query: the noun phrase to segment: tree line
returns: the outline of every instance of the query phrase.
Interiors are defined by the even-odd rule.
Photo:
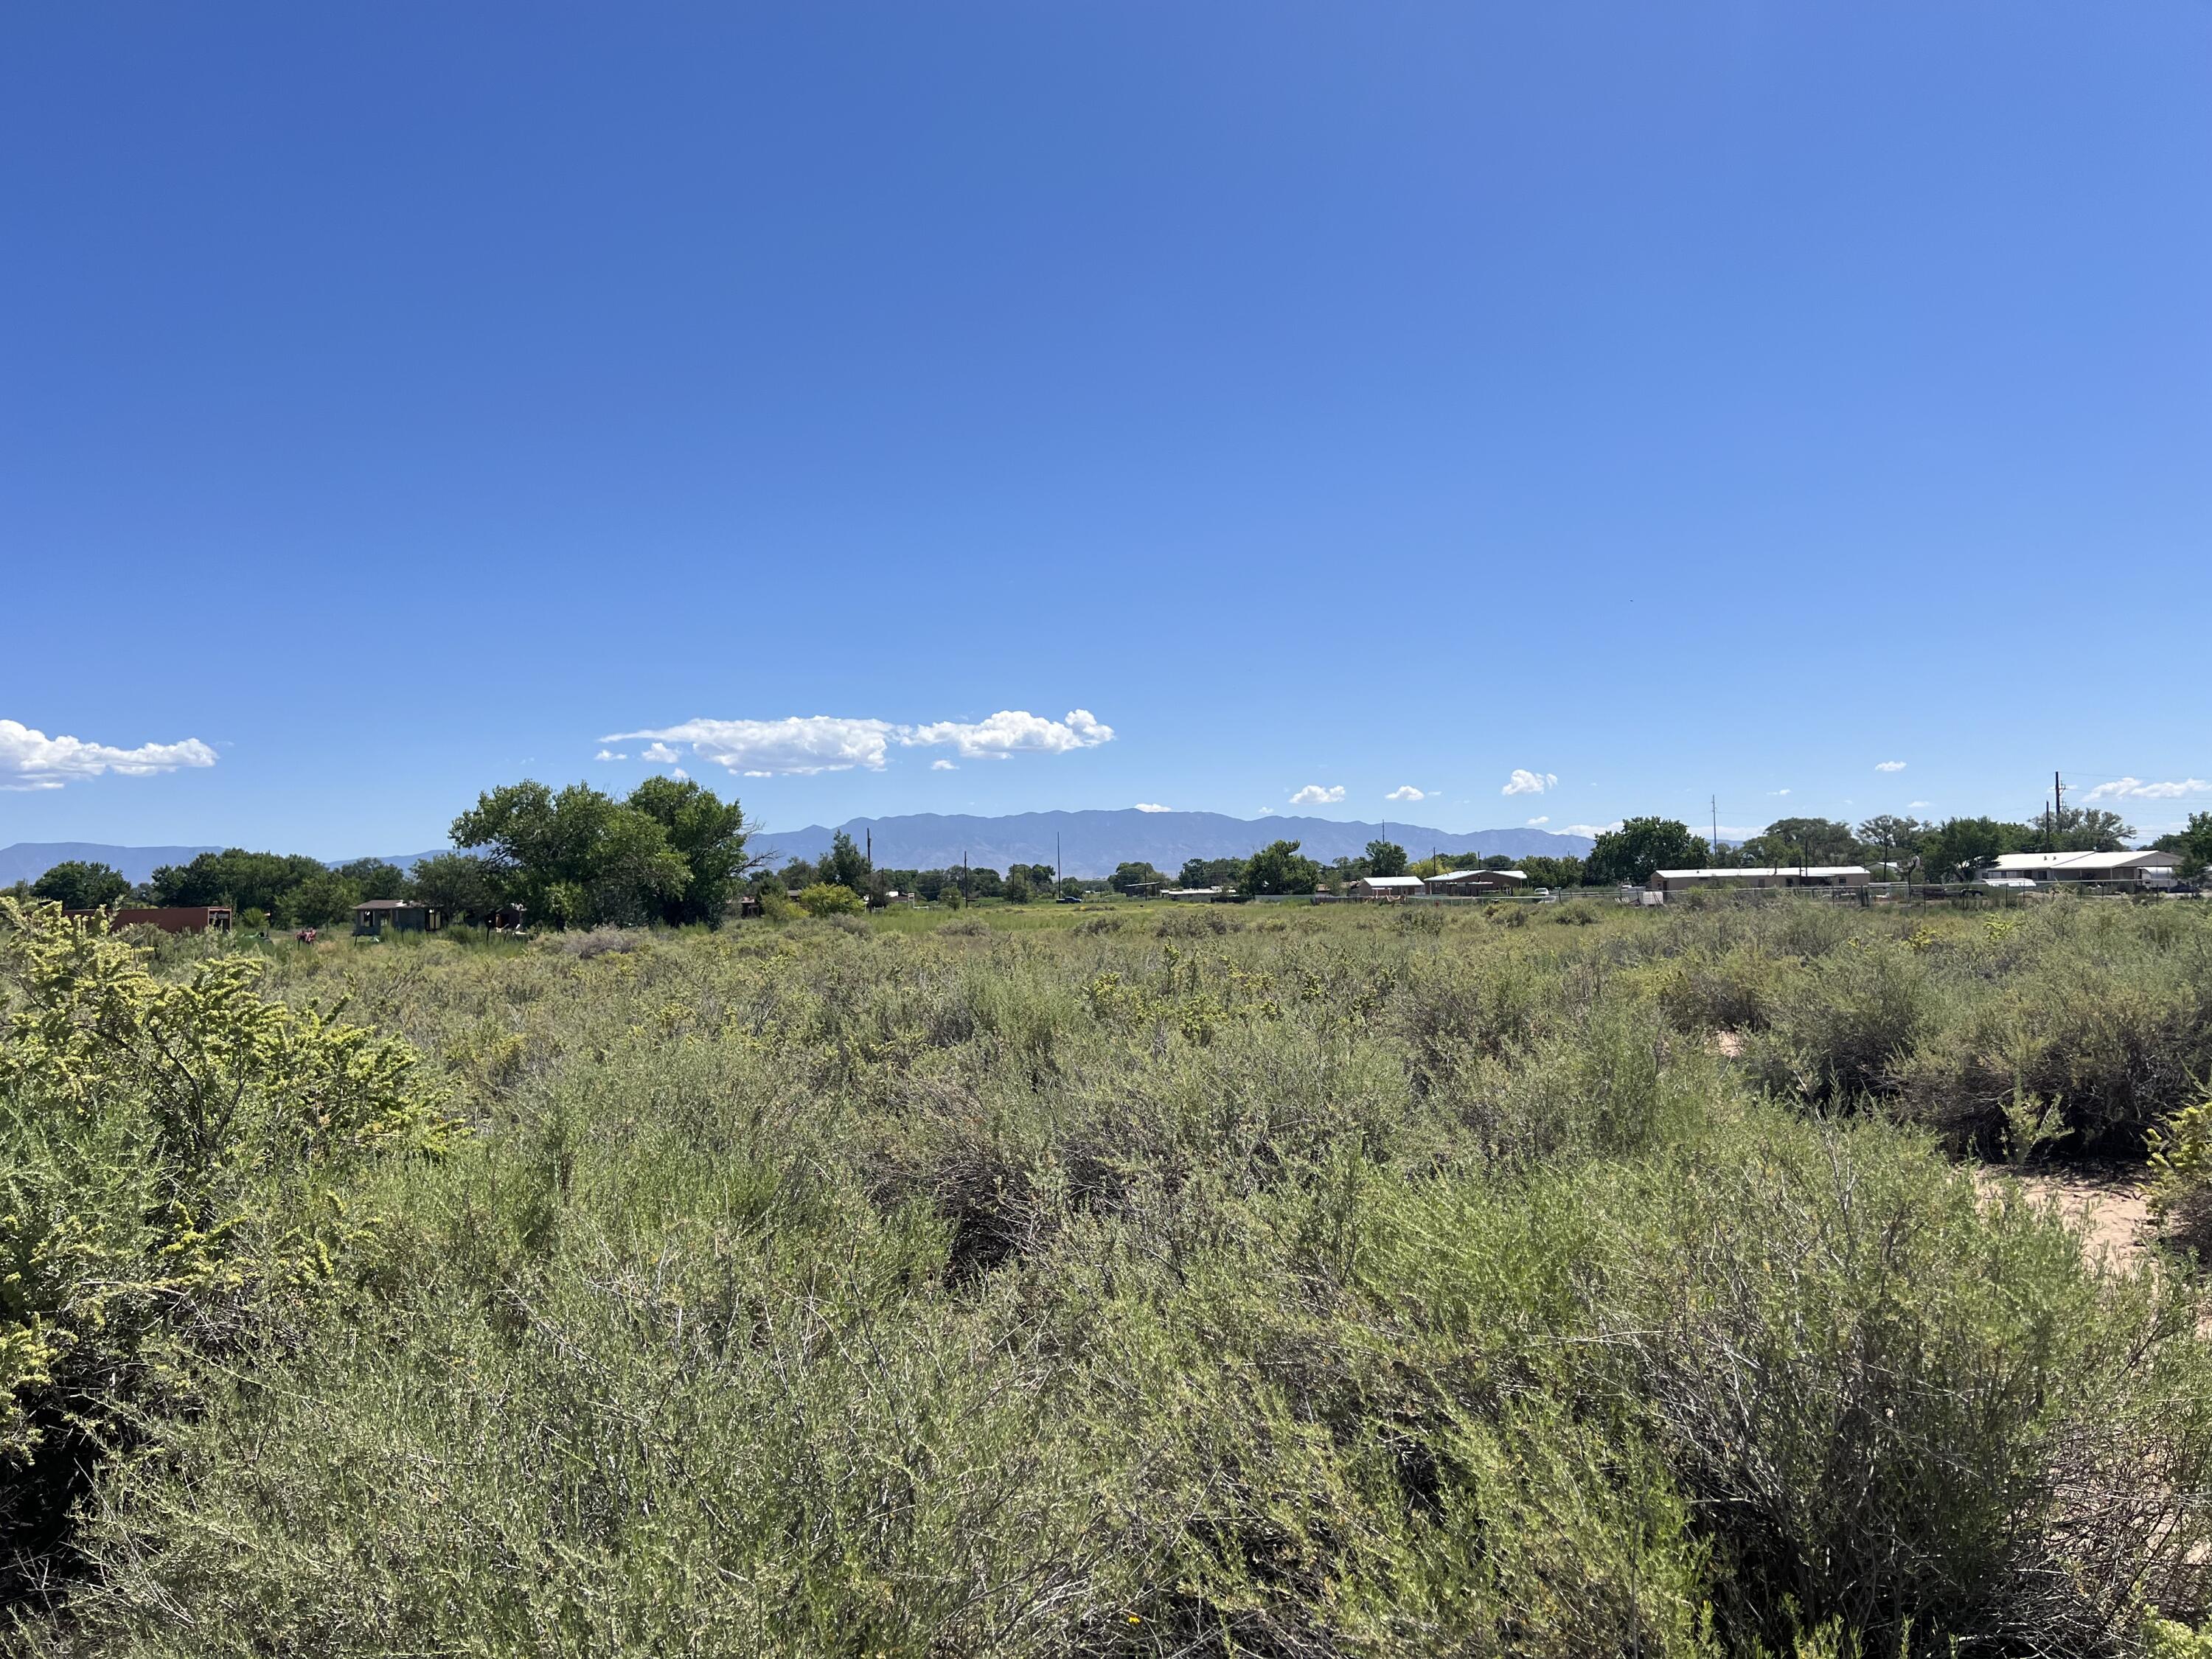
[[[1862,865],[1893,872],[1899,878],[1940,882],[1966,880],[2004,854],[2031,851],[2107,852],[2122,850],[2137,832],[2118,813],[2098,808],[2065,807],[2033,823],[1959,816],[1938,822],[1898,815],[1878,815],[1856,825],[1819,817],[1784,817],[1739,845],[1716,844],[1680,821],[1656,817],[1632,818],[1600,837],[1584,860],[1527,860],[1521,866],[1538,882],[1537,866],[1552,866],[1561,878],[1541,882],[1547,885],[1641,884],[1656,869]],[[2177,872],[2193,878],[2212,862],[2212,812],[2192,813],[2185,830],[2158,838],[2152,846],[2177,854]],[[1575,882],[1565,878],[1573,865]]]
[[[1125,861],[1105,880],[1062,877],[1043,863],[932,869],[880,868],[842,830],[819,860],[790,859],[777,868],[746,852],[750,830],[740,806],[694,781],[655,776],[619,799],[582,783],[556,790],[531,780],[486,792],[450,828],[456,851],[422,858],[408,870],[374,858],[331,866],[308,856],[229,848],[161,868],[136,885],[106,864],[71,860],[12,890],[77,910],[125,905],[232,907],[243,926],[325,927],[341,923],[365,900],[412,899],[472,922],[517,912],[535,927],[719,923],[744,893],[776,909],[793,901],[816,915],[863,908],[907,893],[931,904],[1070,899],[1104,890],[1132,895],[1176,885],[1259,896],[1341,890],[1363,876],[1434,875],[1453,867],[1520,868],[1533,889],[1642,884],[1657,869],[1867,864],[1912,880],[1965,880],[2006,852],[2119,850],[2136,832],[2116,812],[2069,806],[2033,824],[1978,817],[1933,821],[1883,814],[1856,824],[1816,817],[1783,817],[1739,845],[1716,844],[1675,818],[1638,817],[1599,836],[1589,856],[1411,860],[1404,847],[1381,838],[1327,866],[1303,854],[1299,841],[1278,840],[1246,858],[1188,859],[1172,878],[1146,861]],[[2177,854],[2179,872],[2191,878],[2212,864],[2212,811],[2153,844]]]
[[[17,884],[21,895],[83,910],[119,905],[231,907],[241,925],[319,928],[343,922],[363,901],[407,898],[444,910],[452,919],[483,922],[512,912],[540,927],[720,923],[754,865],[744,849],[749,831],[741,807],[691,781],[653,776],[619,799],[582,783],[558,790],[529,781],[486,792],[452,823],[451,837],[458,850],[418,860],[407,870],[375,858],[331,866],[308,856],[229,848],[157,869],[136,886],[107,865],[73,860],[52,866],[34,883]]]

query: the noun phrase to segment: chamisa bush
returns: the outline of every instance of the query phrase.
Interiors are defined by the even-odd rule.
[[[133,945],[44,908],[0,900],[0,1601],[33,1600],[72,1571],[72,1519],[100,1465],[157,1442],[163,1425],[202,1401],[204,1361],[251,1348],[331,1302],[373,1242],[379,1218],[346,1201],[363,1170],[392,1156],[442,1152],[452,1132],[410,1046],[317,1011],[263,1000],[254,988],[261,963],[240,955],[203,959],[175,979],[154,978]]]
[[[1984,1197],[1920,1126],[1916,1088],[1983,1005],[2051,973],[2080,920],[2002,939],[1960,917],[1923,940],[1881,914],[1595,910],[1589,926],[1495,927],[1474,914],[1420,925],[1304,906],[1261,927],[1169,911],[1163,927],[739,926],[620,952],[276,950],[257,992],[238,956],[128,971],[143,1000],[234,981],[240,1017],[326,1034],[334,999],[390,1033],[374,1102],[307,1125],[267,1078],[212,1213],[267,1216],[224,1234],[238,1280],[149,1299],[128,1342],[68,1385],[22,1374],[24,1412],[103,1415],[66,1494],[70,1553],[46,1605],[20,1601],[15,1646],[45,1655],[2124,1655],[2194,1639],[2212,1553],[2212,1373],[2187,1278],[2161,1261],[2091,1263],[2057,1215]],[[153,1270],[173,1233],[131,1233],[177,1182],[147,1084],[127,1066],[84,1086],[108,1132],[83,1208],[119,1218],[88,1287]],[[108,944],[23,923],[15,1007],[68,1001],[67,1030],[110,1030],[66,962]],[[18,1164],[46,1157],[69,1063],[11,1034],[5,1087]],[[2118,960],[2193,948],[2126,931],[2094,946]]]

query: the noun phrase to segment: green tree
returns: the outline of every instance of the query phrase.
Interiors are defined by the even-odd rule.
[[[660,825],[671,848],[684,860],[689,876],[682,892],[662,900],[661,919],[669,924],[702,923],[711,927],[719,927],[748,866],[745,845],[748,831],[741,807],[736,800],[725,802],[696,781],[656,775],[644,780],[627,799],[626,805]]]
[[[1008,875],[1003,884],[1002,896],[1006,902],[1018,905],[1029,903],[1034,896],[1032,887],[1025,874],[1018,872]]]
[[[59,903],[67,910],[100,908],[115,903],[129,893],[130,882],[118,872],[105,863],[69,860],[49,867],[30,887],[31,896]]]
[[[1146,861],[1123,861],[1108,879],[1108,885],[1115,892],[1127,894],[1144,886],[1164,886],[1170,878]]]
[[[1063,878],[1058,884],[1055,894],[1060,900],[1079,899],[1083,897],[1086,890],[1083,882],[1078,878],[1069,877]]]
[[[2033,827],[1984,817],[1952,817],[1940,825],[1923,842],[1922,854],[1927,873],[1938,881],[1968,880],[2002,854],[2029,850],[2039,845],[2040,832]]]
[[[1235,889],[1243,885],[1246,873],[1246,861],[1231,858],[1209,859],[1193,858],[1185,861],[1179,874],[1178,884],[1186,888],[1219,887]]]
[[[1395,877],[1407,873],[1408,862],[1406,850],[1401,845],[1380,838],[1367,842],[1364,854],[1364,874],[1379,877]]]
[[[444,853],[416,860],[409,873],[409,897],[438,908],[453,920],[484,921],[507,902],[498,874],[489,860],[468,854]]]
[[[1857,862],[1864,851],[1848,823],[1816,817],[1789,817],[1771,823],[1759,836],[1745,843],[1741,850],[1744,863],[1753,866],[1838,866]]]
[[[1694,835],[1682,822],[1652,816],[1627,819],[1620,829],[1600,836],[1584,863],[1584,880],[1590,884],[1644,884],[1656,870],[1705,868],[1709,863],[1709,849],[1705,839]]]
[[[281,913],[283,897],[300,884],[327,871],[321,860],[303,855],[281,855],[234,848],[198,855],[185,866],[161,866],[152,872],[154,902],[164,906],[230,905],[241,911],[252,908],[272,914]]]
[[[2063,807],[2052,823],[2045,815],[2056,842],[2056,850],[2109,852],[2121,850],[2136,834],[2134,827],[2125,822],[2120,814],[2099,808]]]
[[[2153,844],[2156,849],[2178,854],[2177,874],[2185,879],[2196,880],[2212,862],[2212,811],[2191,812],[2183,830],[2159,837]]]
[[[848,834],[841,830],[834,834],[831,846],[818,864],[818,879],[823,883],[847,887],[857,893],[866,891],[869,866],[866,856]]]
[[[1522,860],[1518,866],[1527,876],[1531,887],[1554,889],[1573,888],[1581,885],[1583,880],[1583,860],[1572,856],[1562,857],[1534,856]]]
[[[1921,846],[1934,831],[1935,826],[1913,817],[1886,814],[1874,817],[1858,824],[1856,834],[1871,848],[1881,861],[1908,869],[1917,862]]]
[[[350,879],[337,871],[321,870],[287,891],[280,899],[276,914],[283,925],[293,927],[331,927],[349,921],[355,906],[365,896]]]
[[[363,858],[337,866],[335,873],[351,884],[361,900],[398,899],[406,896],[407,872],[380,859]]]
[[[690,870],[658,821],[581,783],[555,792],[532,780],[488,792],[454,821],[451,836],[458,848],[482,849],[503,886],[526,905],[533,921],[564,927],[611,923],[634,925],[658,915],[667,901],[683,895]]]
[[[1319,863],[1300,854],[1301,842],[1279,839],[1254,854],[1244,868],[1243,890],[1255,895],[1311,893],[1318,887],[1322,872]]]

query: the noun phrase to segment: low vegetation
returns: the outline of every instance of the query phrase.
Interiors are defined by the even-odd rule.
[[[2130,1654],[2195,1651],[2212,1557],[2212,1367],[2186,1250],[2089,1261],[2061,1218],[1969,1164],[2158,1153],[2176,1216],[2211,1177],[2212,921],[2192,906],[2059,901],[2027,911],[1939,916],[1789,902],[1752,908],[1000,908],[316,946],[169,939],[152,961],[46,914],[9,922],[0,1115],[7,1144],[4,1501],[15,1648],[27,1654],[1716,1655]]]

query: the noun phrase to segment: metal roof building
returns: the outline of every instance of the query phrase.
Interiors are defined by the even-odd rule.
[[[1855,865],[1842,866],[1805,866],[1727,867],[1655,871],[1646,884],[1650,890],[1667,892],[1712,885],[1753,887],[1841,887],[1866,885],[1872,878],[1867,867]]]
[[[1445,872],[1425,879],[1429,892],[1447,897],[1481,892],[1516,890],[1528,880],[1525,872],[1518,870],[1474,869]]]
[[[1366,899],[1401,899],[1421,895],[1427,887],[1422,878],[1410,875],[1398,876],[1369,876],[1359,878],[1351,883],[1346,890],[1347,896]]]
[[[2172,879],[2178,855],[2154,849],[2123,850],[2112,852],[2047,852],[2003,854],[1980,872],[1984,879],[1995,877],[2025,878],[2038,881],[2078,881],[2136,884],[2162,884]]]

